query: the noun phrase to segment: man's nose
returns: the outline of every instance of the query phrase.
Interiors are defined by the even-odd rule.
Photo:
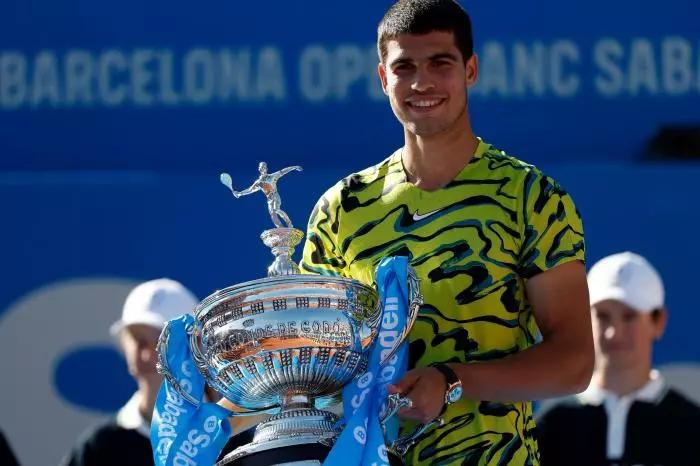
[[[620,331],[617,327],[613,325],[610,325],[605,328],[604,332],[604,336],[606,340],[612,340],[620,336]]]
[[[149,346],[145,346],[139,349],[141,350],[139,351],[141,359],[145,362],[149,362],[156,359],[156,352],[155,348]]]
[[[411,89],[417,92],[425,92],[430,90],[434,88],[434,84],[432,80],[427,72],[419,69],[415,74]]]

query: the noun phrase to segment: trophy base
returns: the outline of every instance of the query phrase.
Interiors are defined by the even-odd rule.
[[[252,442],[239,447],[215,464],[220,466],[321,466],[334,444],[340,432],[337,426],[338,418],[331,412],[310,408],[306,397],[301,396],[302,402],[296,403],[289,403],[293,398],[287,399],[286,409],[258,425]],[[399,457],[389,453],[390,466],[399,466],[403,464]]]
[[[246,456],[239,456],[232,452],[217,463],[216,466],[322,466],[332,447],[319,443],[301,443],[296,445],[279,446],[260,451],[250,451]],[[388,452],[389,466],[404,466],[403,462],[397,455],[392,452]]]
[[[311,408],[306,396],[292,396],[285,399],[285,409],[257,426],[252,442],[235,449],[216,465],[255,466],[272,465],[320,465],[330,450],[339,432],[336,426],[338,418],[331,412]]]
[[[217,466],[271,466],[275,465],[280,466],[321,466],[326,457],[331,450],[330,446],[317,443],[304,443],[302,444],[281,446],[260,451],[250,451],[246,456],[236,456],[235,452],[228,455],[215,464]]]

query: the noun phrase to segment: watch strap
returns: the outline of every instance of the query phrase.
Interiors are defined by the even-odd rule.
[[[448,389],[455,384],[460,383],[460,380],[452,368],[450,368],[447,364],[443,363],[439,363],[431,366],[438,370],[444,375],[447,385]]]
[[[448,394],[457,387],[461,387],[461,381],[457,375],[451,367],[444,363],[438,363],[431,365],[442,373],[445,378],[446,384],[446,390],[444,396],[444,402],[443,407],[441,411],[442,416],[445,412],[450,403]]]

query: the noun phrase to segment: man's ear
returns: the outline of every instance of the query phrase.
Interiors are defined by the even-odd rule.
[[[478,57],[476,53],[473,53],[471,57],[467,60],[465,69],[466,75],[466,79],[467,87],[471,87],[477,83],[478,77]]]
[[[661,339],[665,331],[668,319],[668,313],[665,308],[661,308],[653,311],[651,316],[654,323],[654,339],[658,341]]]
[[[385,70],[384,65],[381,61],[377,66],[377,70],[380,80],[382,88],[384,94],[388,96],[387,87],[387,83],[386,68]]]

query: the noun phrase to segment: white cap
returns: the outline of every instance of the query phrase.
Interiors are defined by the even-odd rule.
[[[167,321],[188,313],[192,312],[198,301],[195,295],[178,282],[167,278],[162,278],[145,282],[135,287],[128,295],[123,306],[121,319],[113,324],[110,328],[110,333],[116,336],[124,327],[135,324],[145,324],[161,329]]]
[[[588,282],[591,306],[606,299],[618,300],[638,312],[646,313],[664,307],[664,287],[660,276],[654,267],[643,257],[631,252],[624,252],[605,257],[593,265],[588,274]]]

